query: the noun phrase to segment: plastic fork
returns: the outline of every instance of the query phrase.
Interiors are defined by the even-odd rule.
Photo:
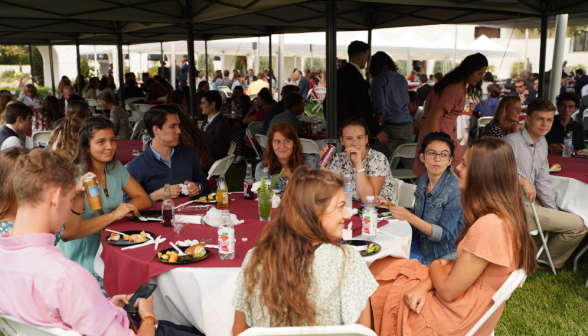
[[[170,242],[168,243],[177,251],[179,256],[186,256],[187,254],[180,250],[174,243]]]

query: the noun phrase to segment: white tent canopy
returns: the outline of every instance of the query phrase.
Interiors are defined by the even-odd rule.
[[[518,51],[507,49],[499,44],[491,40],[484,35],[482,35],[469,44],[467,47],[472,52],[479,52],[483,54],[487,57],[504,57],[502,56],[511,57],[518,57]]]

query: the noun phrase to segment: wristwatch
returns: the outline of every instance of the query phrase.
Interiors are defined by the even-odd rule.
[[[202,184],[200,183],[196,183],[199,187],[199,193],[203,192],[202,191]]]
[[[152,316],[146,316],[141,320],[140,324],[141,326],[143,322],[147,319],[152,320],[154,323],[154,327],[156,331],[158,327],[158,320],[156,319]]]

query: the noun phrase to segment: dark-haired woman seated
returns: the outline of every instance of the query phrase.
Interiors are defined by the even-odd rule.
[[[536,246],[528,230],[525,208],[519,187],[515,156],[509,144],[501,139],[486,138],[472,142],[460,165],[461,175],[459,186],[462,190],[463,226],[456,241],[458,257],[454,260],[437,259],[428,268],[417,261],[388,257],[375,261],[370,268],[380,285],[371,298],[375,331],[379,336],[398,335],[465,335],[478,321],[494,303],[493,296],[514,270],[521,269],[530,275],[536,268]],[[486,322],[475,335],[490,335],[503,311],[504,304]]]
[[[414,194],[415,198],[414,210],[410,211],[402,207],[391,207],[391,214],[397,219],[407,221],[417,229],[413,234],[410,259],[415,259],[427,266],[437,259],[456,259],[456,248],[454,244],[463,222],[462,216],[461,193],[458,187],[459,180],[450,172],[455,146],[449,135],[441,132],[435,132],[425,136],[418,158],[426,167],[427,173],[420,178]],[[376,202],[378,206],[386,206],[386,200],[378,195]]]
[[[274,190],[284,191],[295,169],[302,165],[305,165],[313,169],[317,167],[318,161],[316,157],[312,155],[304,155],[302,152],[302,146],[294,127],[287,123],[277,123],[270,128],[263,161],[258,163],[255,170],[255,180],[260,182],[264,166],[269,169],[270,178],[273,180],[280,172],[284,168],[281,179],[276,182]]]
[[[286,190],[276,216],[266,227],[256,246],[247,253],[237,280],[237,287],[232,303],[236,310],[232,335],[238,335],[249,327],[313,326],[360,324],[371,327],[369,298],[378,286],[361,256],[351,246],[334,244],[330,241],[342,238],[342,226],[351,219],[345,205],[344,183],[341,177],[333,173],[301,166],[294,172],[289,186]]]
[[[71,204],[71,213],[67,219],[61,242],[57,245],[65,256],[72,260],[77,262],[89,271],[94,274],[94,262],[100,243],[100,231],[115,221],[131,215],[137,215],[139,210],[143,210],[151,207],[152,203],[148,195],[139,184],[116,158],[116,151],[117,147],[113,123],[104,117],[90,117],[81,123],[79,134],[79,143],[77,156],[74,162],[78,165],[80,172],[76,188],[77,194]],[[81,185],[82,178],[88,176],[94,176],[99,184],[99,192],[102,204],[102,209],[90,212],[85,195],[85,188]],[[127,203],[123,203],[122,191],[132,199]]]

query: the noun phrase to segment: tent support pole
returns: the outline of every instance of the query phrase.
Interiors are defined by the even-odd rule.
[[[195,55],[194,46],[194,33],[193,24],[190,20],[187,24],[187,40],[188,62],[188,73],[189,97],[190,116],[195,120],[197,116],[197,107],[198,103],[196,100],[196,82],[195,78],[197,75],[196,69],[194,63],[194,53]],[[207,52],[205,59],[206,67],[206,76],[208,76],[208,71]],[[207,80],[204,77],[203,80]],[[205,45],[206,47],[206,40]]]
[[[117,50],[118,66],[119,86],[119,90],[121,106],[125,107],[125,102],[124,91],[125,87],[124,76],[124,67],[123,48],[122,33],[118,31],[117,36]]]
[[[538,90],[539,88],[538,97],[540,98],[544,98],[545,78],[546,49],[547,48],[548,22],[548,16],[541,16],[541,28],[540,49],[539,72],[539,85]]]
[[[562,71],[556,71],[561,68],[563,63],[563,58],[568,20],[568,14],[556,15],[554,50],[550,83],[549,92],[549,100],[555,104],[556,98],[560,92]]]
[[[54,74],[53,55],[53,47],[51,43],[49,43],[48,47],[49,55],[49,59],[51,76],[52,86],[52,90],[53,96],[56,96]]]
[[[160,41],[160,64],[161,70],[160,76],[164,78],[165,78],[165,73],[164,69],[165,65],[163,47],[163,43],[164,42]]]
[[[207,43],[207,39],[205,37],[205,59],[206,67],[205,65],[206,76],[205,80],[209,81],[208,80],[208,78],[212,78],[209,72],[208,61],[208,54]]]
[[[33,69],[33,59],[32,55],[33,53],[33,46],[31,45],[29,45],[29,55],[30,69],[31,83],[34,84],[34,79],[33,74],[34,76]]]
[[[270,90],[271,93],[273,98],[272,82],[272,74],[273,76],[272,67],[272,36],[271,31],[268,37],[269,37],[269,71],[268,75],[269,79],[268,79]]]
[[[80,36],[76,36],[76,50],[77,70],[78,76],[76,80],[77,84],[78,95],[79,94],[81,94],[82,88],[82,83],[79,79],[82,74],[81,72],[80,57],[79,37]]]
[[[372,30],[370,27],[368,30],[368,40],[369,50],[367,60],[367,65],[369,65],[369,62],[371,58],[372,46]],[[366,68],[365,75],[366,75],[366,79],[369,83],[370,77],[369,70],[368,72]]]
[[[336,110],[337,112],[337,33],[336,21],[337,15],[337,5],[336,0],[326,0],[326,62],[327,74],[326,74],[328,89],[327,87],[328,92],[325,98],[326,102],[325,106],[326,110],[324,114],[327,121],[327,143],[332,144],[336,144],[337,140],[337,131],[338,123]]]

